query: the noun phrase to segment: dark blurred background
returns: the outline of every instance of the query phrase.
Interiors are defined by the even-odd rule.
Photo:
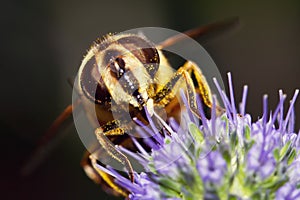
[[[71,101],[72,90],[66,80],[70,77],[75,77],[76,73],[84,54],[94,39],[109,32],[116,32],[138,27],[151,26],[170,28],[181,31],[237,15],[241,22],[238,28],[219,37],[209,38],[201,43],[209,53],[216,63],[225,81],[227,72],[232,72],[237,101],[241,99],[242,85],[249,84],[249,93],[247,107],[247,112],[251,113],[255,121],[261,113],[263,94],[269,94],[270,108],[274,109],[278,100],[278,89],[283,89],[290,99],[295,89],[300,87],[300,3],[296,1],[240,1],[236,0],[228,1],[170,1],[130,1],[72,1],[62,0],[58,1],[4,0],[1,4],[0,32],[1,58],[1,96],[0,100],[1,150],[2,154],[0,170],[0,181],[1,199],[114,199],[102,192],[100,188],[88,179],[79,165],[84,148],[73,126],[67,130],[68,134],[45,159],[37,170],[30,176],[21,178],[19,174],[20,168],[34,148],[36,141],[53,120]],[[297,131],[300,126],[299,120],[300,108],[298,99],[296,104],[297,114]]]

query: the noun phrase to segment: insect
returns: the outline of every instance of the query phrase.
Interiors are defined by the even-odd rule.
[[[168,117],[178,117],[180,110],[179,102],[175,97],[178,93],[180,88],[184,88],[187,96],[189,106],[192,112],[201,119],[196,102],[196,96],[199,94],[205,106],[209,108],[212,106],[212,94],[206,80],[199,67],[193,62],[188,60],[175,71],[168,61],[163,52],[163,48],[174,44],[183,39],[179,36],[172,37],[156,45],[144,36],[135,34],[119,34],[117,35],[107,35],[101,40],[96,41],[91,47],[81,63],[78,73],[78,80],[75,86],[79,95],[78,104],[83,105],[91,122],[95,127],[94,133],[102,150],[98,152],[98,146],[94,152],[86,152],[82,161],[82,165],[87,175],[97,183],[101,183],[106,190],[118,195],[127,196],[129,193],[114,183],[113,178],[96,167],[97,162],[97,157],[101,156],[103,151],[114,160],[122,164],[126,169],[129,179],[134,183],[134,178],[133,169],[131,163],[125,155],[115,147],[116,144],[124,146],[126,148],[135,149],[127,133],[133,130],[136,125],[131,118],[136,118],[146,123],[145,108],[152,115],[154,111],[160,108],[164,109]],[[236,23],[236,19],[212,24],[185,32],[189,37],[197,37],[212,31],[224,28]],[[49,129],[48,135],[54,134],[57,130],[59,126],[70,114],[75,106],[68,107],[57,119]],[[130,119],[117,115],[125,111],[130,113]],[[89,109],[92,107],[96,112],[96,117],[89,116]]]

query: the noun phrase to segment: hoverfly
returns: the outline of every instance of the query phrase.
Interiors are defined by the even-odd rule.
[[[202,72],[196,63],[188,60],[174,72],[173,67],[169,64],[168,59],[164,56],[163,49],[168,46],[172,45],[183,39],[181,36],[174,36],[156,45],[144,36],[136,34],[121,34],[117,35],[107,35],[101,40],[97,40],[91,47],[79,67],[77,83],[74,87],[76,87],[79,97],[78,103],[84,106],[88,116],[91,104],[96,112],[96,117],[90,117],[89,119],[94,126],[101,125],[95,128],[94,133],[102,149],[114,160],[122,164],[126,169],[129,179],[134,182],[133,168],[128,158],[114,146],[117,144],[126,147],[124,148],[135,149],[126,132],[131,131],[138,125],[121,117],[115,120],[114,113],[121,113],[125,110],[129,112],[130,116],[146,123],[145,109],[151,113],[158,107],[164,108],[167,113],[167,117],[173,117],[177,118],[180,112],[180,107],[178,101],[174,98],[182,87],[186,93],[190,110],[200,119],[196,102],[196,95],[200,95],[202,101],[207,108],[211,108],[212,104],[212,94],[209,86]],[[127,196],[128,192],[114,183],[113,178],[96,167],[97,157],[101,156],[96,147],[94,152],[86,152],[84,157],[81,163],[86,173],[94,182],[99,183],[107,190],[117,195]],[[211,24],[185,32],[186,35],[195,38],[210,32],[221,30],[230,27],[236,23],[237,19],[233,19]],[[53,135],[57,130],[60,124],[70,115],[77,105],[69,106],[57,119],[50,128],[47,135]],[[117,105],[112,108],[112,104]]]

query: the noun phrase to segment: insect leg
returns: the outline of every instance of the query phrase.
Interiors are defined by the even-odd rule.
[[[195,87],[191,78],[191,74],[193,74],[195,77],[198,85],[197,89],[198,89],[204,103],[204,104],[210,108],[212,107],[212,94],[209,86],[204,75],[203,75],[201,70],[200,69],[195,63],[191,61],[187,61],[182,67],[182,71],[188,72],[188,74],[185,74],[186,82],[187,82],[188,92],[193,88],[191,88],[188,87],[192,87],[195,88]]]
[[[118,135],[122,135],[125,133],[125,129],[120,127],[119,125],[119,121],[118,120],[114,120],[110,122],[109,122],[105,125],[96,129],[95,132],[97,138],[100,144],[107,152],[111,157],[123,165],[124,165],[127,170],[129,174],[129,176],[132,182],[134,181],[133,170],[130,162],[126,156],[118,150],[116,148],[114,145],[106,136]]]
[[[93,168],[90,158],[91,153],[88,151],[86,151],[83,156],[82,160],[81,160],[80,164],[84,170],[87,176],[97,184],[101,184],[101,177],[99,173],[97,173],[96,169]]]
[[[200,94],[205,105],[210,108],[212,107],[212,94],[209,86],[204,75],[203,75],[201,70],[197,65],[197,64],[191,61],[187,61],[184,65],[183,68],[188,71],[191,76],[192,73],[195,77],[198,85],[197,89]],[[226,110],[220,106],[219,106],[217,102],[215,106],[216,106],[216,110],[218,113],[222,113]]]
[[[81,164],[85,172],[88,176],[91,179],[97,184],[101,185],[106,192],[112,193],[116,195],[121,195],[125,197],[129,196],[128,195],[128,192],[121,188],[117,185],[114,182],[112,177],[106,173],[101,170],[97,167],[96,166],[97,161],[95,155],[94,156],[95,153],[92,154],[87,151],[86,151],[82,159]],[[105,181],[106,184],[102,184],[104,183],[101,181]]]
[[[189,106],[192,112],[201,119],[196,101],[196,91],[194,83],[191,77],[191,72],[195,76],[198,86],[197,90],[201,96],[204,103],[207,107],[211,108],[212,104],[212,97],[210,89],[207,83],[205,78],[200,69],[196,64],[188,60],[185,64],[176,71],[171,79],[153,98],[156,103],[164,105],[168,104],[174,97],[180,88],[180,82],[183,78],[185,81],[186,88]]]

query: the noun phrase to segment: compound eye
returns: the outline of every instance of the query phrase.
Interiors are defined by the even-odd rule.
[[[110,69],[112,76],[118,79],[120,79],[126,71],[125,66],[125,62],[121,57],[117,57],[119,58],[116,58],[114,62],[111,62],[110,67]]]
[[[96,103],[97,104],[104,104],[111,101],[111,97],[109,92],[101,76],[98,71],[97,66],[97,62],[95,56],[93,56],[88,60],[87,60],[86,64],[83,69],[79,79],[80,83],[80,87],[81,87],[84,94],[88,99]]]

